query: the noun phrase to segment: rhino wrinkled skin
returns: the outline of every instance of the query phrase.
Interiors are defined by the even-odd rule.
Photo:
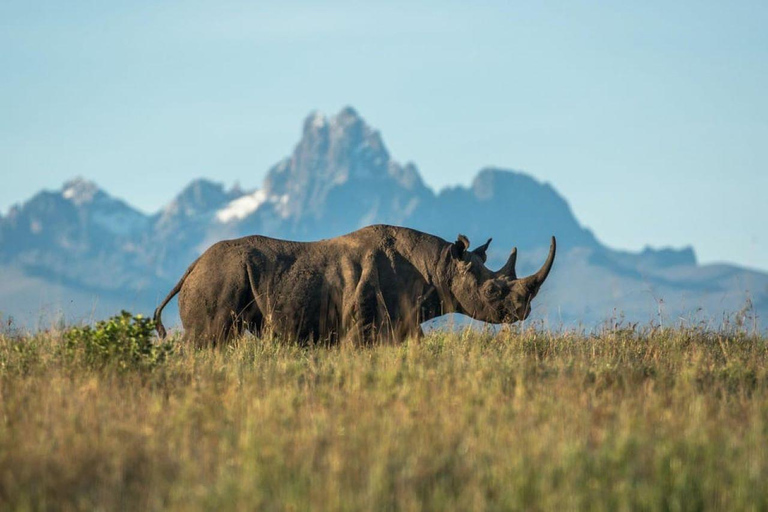
[[[160,338],[166,335],[161,319],[162,308],[178,293],[180,315],[186,339],[198,344],[220,343],[239,335],[246,330],[258,334],[267,329],[282,337],[303,342],[371,341],[377,339],[398,341],[410,336],[422,336],[420,323],[447,313],[461,313],[481,321],[492,323],[510,323],[525,319],[530,313],[532,301],[551,269],[556,251],[556,242],[553,236],[547,261],[537,273],[520,279],[515,274],[516,249],[512,250],[508,262],[497,272],[485,267],[486,252],[491,240],[470,252],[468,239],[461,234],[453,244],[433,235],[402,227],[373,225],[340,237],[314,242],[297,242],[254,236],[218,242],[205,251],[189,268],[154,314]]]

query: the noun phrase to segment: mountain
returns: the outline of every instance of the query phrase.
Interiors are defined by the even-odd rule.
[[[101,190],[92,182],[78,178],[64,184],[59,191],[42,191],[20,206],[13,207],[7,216],[0,220],[0,264],[13,264],[23,268],[27,274],[53,280],[58,283],[86,289],[114,291],[146,286],[151,278],[146,272],[146,261],[143,248],[140,243],[142,235],[149,226],[149,219],[142,213]]]
[[[558,240],[563,247],[581,246],[595,249],[600,246],[590,231],[580,226],[565,200],[548,184],[543,184],[522,173],[492,168],[487,168],[480,171],[469,188],[457,187],[445,189],[428,201],[422,202],[408,220],[408,224],[422,230],[443,233],[448,237],[461,230],[481,236],[494,236],[491,255],[505,260],[511,247],[515,245],[525,250],[540,247],[548,243],[547,234],[557,234]]]
[[[216,240],[258,233],[274,237],[307,240],[336,236],[376,222],[403,225],[434,233],[451,240],[460,232],[479,243],[493,236],[488,265],[500,267],[515,244],[520,250],[520,273],[535,270],[544,258],[550,234],[557,235],[560,249],[554,271],[535,304],[534,316],[554,326],[591,326],[610,319],[645,322],[722,322],[725,313],[750,312],[768,319],[768,275],[730,265],[698,265],[692,248],[646,249],[638,253],[610,249],[578,221],[565,199],[550,185],[521,172],[495,168],[481,169],[469,187],[451,187],[436,193],[424,183],[414,163],[401,164],[391,157],[379,132],[369,127],[354,109],[347,107],[331,118],[314,112],[305,119],[300,140],[290,155],[270,168],[260,189],[245,191],[202,179],[193,181],[155,215],[146,215],[81,178],[65,183],[60,190],[41,192],[0,218],[0,310],[24,325],[40,324],[41,308],[63,313],[67,321],[98,318],[124,307],[149,313],[196,257]]]
[[[354,109],[347,107],[330,120],[316,112],[305,120],[301,140],[290,156],[269,169],[262,189],[231,203],[228,208],[218,212],[217,219],[239,233],[267,232],[301,240],[333,236],[377,222],[381,223],[404,224],[420,203],[433,199],[434,193],[425,186],[414,164],[402,166],[390,158],[379,133],[367,126]]]

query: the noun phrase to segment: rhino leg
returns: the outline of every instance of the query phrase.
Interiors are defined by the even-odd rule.
[[[215,346],[226,342],[238,336],[242,333],[242,328],[239,328],[239,324],[232,319],[231,315],[223,314],[218,314],[212,318],[205,317],[202,313],[197,320],[185,322],[184,328],[185,330],[183,339],[189,344],[199,347]]]
[[[418,325],[414,327],[416,328],[412,328],[408,334],[408,337],[415,340],[419,341],[423,339],[425,335],[420,325]]]
[[[347,334],[344,338],[358,344],[383,343],[400,343],[409,338],[421,339],[424,335],[416,315],[399,316],[398,303],[389,308],[381,292],[377,287],[375,282],[363,281],[358,287],[351,302],[351,306],[344,316],[344,330]]]
[[[390,311],[380,291],[371,285],[365,285],[360,288],[353,304],[352,313],[346,316],[350,319],[346,323],[347,339],[353,339],[358,343],[366,344],[377,343],[399,343],[410,337],[422,337],[423,333],[417,322],[394,320],[398,318],[396,310]]]

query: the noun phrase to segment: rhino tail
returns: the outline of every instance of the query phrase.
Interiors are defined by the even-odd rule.
[[[162,322],[161,315],[163,309],[181,289],[185,281],[196,265],[199,260],[199,258],[192,263],[178,282],[163,301],[154,312],[153,318],[159,338],[162,339],[167,336],[167,332]]]

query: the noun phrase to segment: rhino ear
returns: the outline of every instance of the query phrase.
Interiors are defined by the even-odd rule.
[[[465,253],[469,247],[470,243],[468,239],[465,235],[459,234],[456,241],[451,245],[451,253],[454,258],[459,259],[463,258]]]
[[[487,256],[486,252],[493,238],[489,238],[487,242],[481,246],[475,248],[472,252],[480,257],[484,264],[487,260]]]

